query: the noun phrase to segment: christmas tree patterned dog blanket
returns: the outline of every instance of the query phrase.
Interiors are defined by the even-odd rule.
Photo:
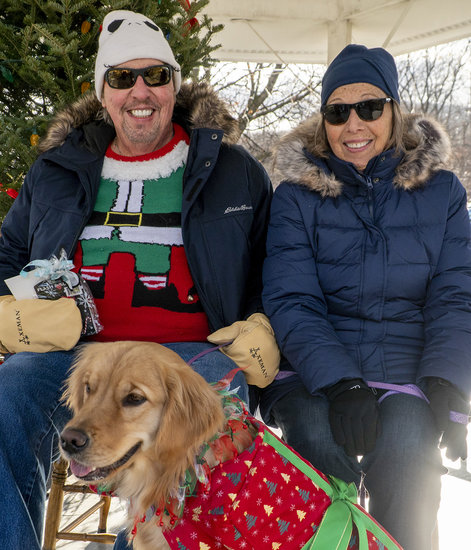
[[[164,531],[164,536],[172,549],[185,550],[215,550],[219,549],[248,550],[401,550],[399,544],[357,503],[357,492],[353,483],[349,485],[338,479],[322,474],[279,439],[262,424],[253,418],[249,417],[259,432],[252,445],[231,461],[222,463],[211,472],[210,480],[196,488],[194,495],[186,498],[183,515],[171,530]]]

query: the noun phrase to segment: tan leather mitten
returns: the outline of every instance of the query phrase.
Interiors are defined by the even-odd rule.
[[[81,314],[73,298],[61,298],[57,300],[33,299],[17,300],[11,295],[0,296],[0,352],[7,353],[15,353],[25,351],[42,352],[69,350],[75,346],[80,338],[82,329],[82,321]]]
[[[254,313],[245,321],[238,321],[227,327],[222,328],[209,335],[207,339],[212,343],[220,345],[226,342],[232,342],[220,350],[233,360],[243,371],[246,377],[247,383],[263,388],[272,382],[279,370],[280,354],[273,330],[267,317],[261,313]]]

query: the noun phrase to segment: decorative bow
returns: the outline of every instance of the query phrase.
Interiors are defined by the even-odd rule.
[[[330,497],[331,503],[327,509],[321,522],[315,534],[304,546],[301,550],[347,550],[352,535],[353,523],[357,528],[359,540],[358,545],[359,550],[368,550],[367,530],[385,547],[389,550],[402,550],[401,546],[385,531],[381,527],[362,507],[357,504],[357,491],[354,483],[348,484],[341,480],[332,476],[328,476],[329,483],[315,471],[313,467],[304,461],[267,430],[264,434],[264,443],[267,443],[299,469]]]
[[[49,260],[35,260],[30,262],[24,267],[20,273],[21,276],[26,277],[32,271],[36,277],[40,277],[44,279],[55,280],[62,279],[67,285],[71,289],[79,283],[79,278],[77,274],[71,271],[74,266],[73,262],[67,258],[65,250],[61,249],[59,259],[54,255],[51,256]]]

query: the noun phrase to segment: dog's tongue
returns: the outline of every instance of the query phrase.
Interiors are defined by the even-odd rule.
[[[71,459],[70,464],[70,468],[73,474],[77,477],[83,477],[90,473],[93,469],[92,467],[86,466],[79,463]]]

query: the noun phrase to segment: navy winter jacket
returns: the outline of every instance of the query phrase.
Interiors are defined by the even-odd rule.
[[[183,184],[182,227],[184,245],[193,279],[213,331],[261,310],[261,276],[272,187],[264,168],[242,148],[234,144],[239,136],[237,122],[231,117],[225,105],[206,84],[183,85],[178,97],[173,119],[187,130],[190,136],[190,146]],[[93,94],[80,100],[60,114],[51,126],[42,144],[43,152],[27,174],[19,196],[8,213],[1,228],[0,249],[0,295],[10,294],[3,279],[17,275],[28,262],[35,259],[46,259],[64,249],[72,259],[78,239],[94,207],[105,151],[115,134],[112,127],[96,118],[100,105]]]
[[[443,169],[449,153],[449,140],[438,124],[432,120],[406,115],[406,131],[418,144],[399,156],[392,150],[373,158],[363,173],[333,155],[326,159],[314,156],[311,145],[320,117],[312,118],[282,140],[278,149],[276,165],[283,181],[274,193],[267,243],[267,256],[264,267],[263,305],[270,319],[282,352],[296,375],[276,382],[265,393],[262,408],[266,421],[272,403],[297,383],[303,384],[312,394],[343,379],[353,378],[394,383],[421,383],[427,376],[440,377],[450,381],[465,393],[471,393],[471,266],[470,227],[466,203],[466,192],[455,175]]]

